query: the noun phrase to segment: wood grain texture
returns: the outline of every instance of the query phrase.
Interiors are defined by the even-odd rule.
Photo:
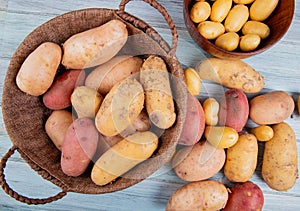
[[[6,195],[4,191],[0,190],[0,210],[142,210],[164,210],[170,195],[178,188],[187,183],[177,178],[170,166],[166,165],[146,180],[130,188],[114,193],[101,195],[69,193],[66,197],[56,202],[40,206],[30,206],[18,202]],[[48,0],[1,0],[0,5],[0,71],[0,90],[2,94],[4,79],[9,62],[14,52],[26,36],[38,26],[51,19],[66,12],[79,9],[100,7],[117,9],[119,1],[103,0],[64,0],[60,1]],[[284,90],[293,95],[294,99],[300,94],[300,74],[299,70],[300,58],[300,0],[296,0],[295,14],[291,26],[281,41],[268,50],[260,54],[244,60],[262,74],[265,78],[265,92],[272,90]],[[29,167],[25,161],[17,154],[11,158],[5,171],[8,183],[21,194],[34,197],[47,197],[57,193],[61,190],[41,177]],[[179,33],[179,39],[177,55],[183,67],[194,67],[202,59],[209,55],[199,48],[188,33],[184,23],[183,14],[183,0],[158,0],[166,8],[174,20]],[[261,187],[265,196],[264,210],[300,210],[300,179],[292,189],[286,192],[278,192],[269,188],[262,179],[261,174],[262,144],[260,144],[259,162],[256,171],[251,180]],[[132,1],[126,7],[126,11],[142,19],[155,28],[167,41],[171,41],[170,31],[159,13],[142,2]],[[201,101],[208,96],[220,98],[225,89],[213,83],[203,81],[202,91],[199,96]],[[2,117],[2,113],[0,110],[0,157],[2,157],[11,146],[11,142],[6,132]],[[300,152],[300,117],[296,109],[294,113],[286,122],[290,124],[295,131],[297,139],[297,146]],[[227,182],[221,172],[212,178]]]

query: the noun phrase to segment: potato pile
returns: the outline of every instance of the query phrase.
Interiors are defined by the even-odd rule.
[[[242,50],[246,52],[255,50],[258,47],[262,40],[267,38],[270,33],[270,28],[264,22],[272,13],[275,9],[279,1],[280,0],[214,0],[216,1],[208,0],[197,0],[193,5],[190,11],[190,18],[197,25],[197,29],[202,36],[207,39],[212,41],[217,46],[228,51]]]
[[[294,112],[295,106],[293,98],[287,93],[283,91],[276,91],[261,93],[264,83],[263,77],[246,63],[240,60],[232,60],[213,58],[209,58],[200,62],[194,69],[199,75],[199,79],[209,80],[226,87],[224,95],[219,99],[211,97],[204,99],[202,104],[191,92],[188,103],[192,106],[188,106],[187,117],[181,137],[179,141],[180,146],[172,159],[172,165],[177,176],[188,183],[173,193],[169,200],[166,210],[218,210],[224,208],[224,210],[262,210],[264,199],[263,194],[259,187],[250,181],[257,167],[259,146],[258,141],[264,142],[264,152],[262,166],[262,177],[269,187],[278,191],[286,191],[294,186],[298,177],[298,157],[295,134],[293,130],[285,121]],[[228,181],[237,184],[228,192],[223,183],[209,179],[221,171]],[[194,77],[190,74],[186,74],[186,81],[189,81],[188,77]],[[255,93],[254,97],[247,97],[248,93]],[[253,124],[246,125],[249,119]]]
[[[142,57],[127,55],[117,55],[128,39],[128,32],[124,23],[118,20],[112,20],[100,26],[74,35],[64,42],[62,47],[55,43],[49,42],[43,43],[39,46],[26,58],[19,71],[16,78],[16,83],[20,90],[27,94],[40,97],[46,107],[53,111],[47,120],[45,126],[46,132],[55,145],[61,152],[61,169],[68,176],[77,177],[86,172],[90,163],[94,160],[94,165],[90,173],[92,181],[96,184],[102,186],[110,183],[140,163],[149,158],[158,147],[159,139],[153,128],[163,130],[170,128],[176,120],[176,116],[167,66],[161,57],[153,55]],[[63,70],[58,71],[59,66],[63,66]]]

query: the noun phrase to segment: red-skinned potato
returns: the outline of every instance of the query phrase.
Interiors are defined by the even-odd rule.
[[[186,145],[190,146],[193,145],[199,141],[204,131],[205,125],[205,115],[202,106],[197,98],[193,96],[190,94],[188,94],[187,101],[187,106],[185,122],[183,128],[180,138],[178,143],[182,145]]]
[[[246,124],[248,119],[249,111],[249,106],[248,102],[247,97],[243,91],[238,89],[230,89],[225,92],[225,94],[222,99],[220,104],[219,117],[219,123],[220,125],[224,125],[230,127],[234,129],[238,132],[240,132]]]
[[[63,171],[66,175],[75,177],[80,175],[85,172],[96,151],[98,142],[98,134],[97,130],[94,125],[94,123],[91,119],[85,118],[79,118],[74,121],[69,127],[66,132],[64,140],[62,146],[61,163],[61,167]]]
[[[250,181],[248,181],[244,183],[238,183],[232,188],[231,189],[227,203],[224,209],[222,210],[227,211],[241,211],[239,210],[248,211],[258,211],[262,210],[264,202],[264,198],[262,190],[255,184]]]
[[[46,107],[53,110],[58,110],[66,108],[70,106],[71,106],[71,95],[76,86],[82,85],[84,83],[85,77],[85,72],[81,70],[68,70],[57,77],[54,81],[50,88],[43,96],[43,102]]]

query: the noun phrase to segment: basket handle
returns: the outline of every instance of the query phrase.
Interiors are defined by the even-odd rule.
[[[6,166],[6,164],[8,160],[14,153],[17,148],[18,147],[14,146],[12,147],[11,147],[1,160],[0,165],[0,183],[3,190],[9,195],[18,201],[31,205],[45,204],[48,203],[58,200],[65,196],[67,193],[64,191],[63,190],[54,196],[53,196],[46,198],[40,199],[34,198],[30,198],[19,194],[12,189],[7,183],[5,179],[4,170]]]
[[[141,0],[147,3],[154,8],[160,12],[166,21],[169,26],[172,36],[172,42],[171,47],[169,53],[170,56],[175,56],[177,47],[178,45],[178,33],[175,25],[173,20],[164,7],[159,3],[155,0]],[[119,11],[123,12],[124,14],[126,4],[133,0],[121,0],[120,4],[119,5]]]

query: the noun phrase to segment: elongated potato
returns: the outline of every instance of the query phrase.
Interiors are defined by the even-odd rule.
[[[95,119],[95,123],[97,128],[99,132],[106,136],[113,136],[118,134],[128,127],[137,117],[143,109],[144,101],[144,91],[142,86],[136,79],[132,78],[126,78],[126,79],[116,84],[111,90],[105,97],[98,111]]]
[[[298,155],[296,143],[296,139],[295,134],[293,130],[287,123],[282,122],[273,126],[274,135],[272,139],[266,142],[264,151],[262,169],[262,174],[263,178],[270,188],[274,189],[278,191],[285,191],[293,187],[298,177]]]
[[[224,23],[225,29],[228,32],[237,32],[241,29],[248,19],[249,17],[249,11],[248,7],[242,4],[237,4],[230,10],[226,18]]]
[[[186,81],[186,85],[188,90],[191,95],[196,96],[200,93],[201,89],[201,82],[200,77],[196,71],[192,68],[189,68],[185,69],[184,73]]]
[[[16,84],[20,90],[26,93],[34,96],[38,96],[44,94],[49,88],[53,82],[55,76],[62,57],[62,51],[59,45],[51,42],[45,42],[39,46],[26,58],[19,71],[16,78]]]
[[[250,18],[253,20],[259,21],[263,21],[267,19],[275,9],[279,1],[280,0],[255,0],[251,6],[250,9]]]
[[[43,96],[43,102],[46,107],[53,110],[58,110],[66,108],[70,106],[71,106],[71,95],[73,92],[76,86],[80,86],[83,85],[85,77],[85,72],[81,70],[70,70],[65,72],[56,78],[50,88]]]
[[[173,193],[168,202],[166,209],[166,211],[172,211],[195,210],[201,210],[205,211],[212,210],[219,210],[225,207],[228,199],[228,193],[226,187],[221,183],[217,181],[211,180],[204,181],[192,182],[182,186]]]
[[[88,75],[85,82],[85,85],[92,88],[96,90],[103,95],[107,94],[111,89],[117,82],[121,81],[131,75],[138,80],[139,76],[139,72],[142,64],[142,59],[138,57],[126,56],[116,56],[107,62],[99,66]]]
[[[229,181],[236,182],[246,182],[251,178],[254,173],[256,166],[257,162],[258,150],[258,145],[256,137],[253,134],[243,133],[239,135],[237,143],[231,147],[228,148],[226,156],[226,162],[224,168],[224,173],[226,177]]]
[[[171,89],[169,79],[169,74],[165,62],[160,57],[154,56],[149,56],[144,62],[141,69],[140,76],[140,80],[145,90],[145,103],[147,112],[151,121],[159,128],[166,129],[170,127],[175,123],[176,117]]]
[[[47,120],[45,124],[45,129],[47,134],[53,142],[58,149],[61,150],[62,144],[64,140],[65,135],[68,128],[72,123],[73,122],[73,118],[72,113],[66,110],[55,110],[57,111],[53,111]]]
[[[208,2],[202,1],[204,2],[196,2],[191,9],[190,13],[190,17],[193,22],[198,23],[206,20],[210,16],[211,10],[210,4]]]
[[[232,0],[216,0],[213,4],[212,6],[210,18],[212,21],[221,22],[225,19],[229,12],[232,6]]]
[[[227,90],[222,98],[220,105],[219,116],[219,123],[220,125],[224,125],[230,127],[234,129],[238,132],[240,132],[246,124],[248,119],[249,111],[249,106],[247,97],[244,93],[243,91],[236,89],[229,89],[231,90]]]
[[[224,126],[206,126],[204,133],[205,138],[207,139],[209,143],[218,148],[228,148],[234,145],[238,140],[239,135],[238,134],[236,130],[232,128]]]
[[[94,125],[93,121],[87,118],[81,118],[75,120],[69,127],[66,132],[62,146],[61,161],[61,166],[62,170],[66,175],[75,177],[80,175],[85,172],[96,151],[98,142],[98,133]]]
[[[249,65],[241,60],[234,60],[214,58],[209,58],[202,61],[197,65],[196,70],[200,76],[201,79],[205,80],[209,80],[220,84],[226,87],[240,89],[246,93],[256,93],[261,91],[264,85],[264,80],[262,75],[257,72]]]
[[[68,69],[82,69],[91,67],[99,65],[105,63],[118,53],[121,48],[123,47],[127,40],[128,32],[124,23],[118,20],[112,20],[96,28],[91,29],[74,35],[67,40],[63,45],[63,49],[64,53],[62,60],[62,64]]]
[[[273,129],[269,126],[265,125],[261,125],[257,127],[256,127],[251,130],[251,133],[255,135],[258,141],[262,141],[263,142],[268,141],[272,138],[274,134]]]
[[[242,33],[245,35],[248,34],[255,34],[259,35],[261,39],[264,39],[268,37],[270,33],[270,28],[265,24],[261,22],[257,21],[247,21],[243,27],[242,29]]]
[[[198,32],[204,37],[209,40],[211,40],[215,39],[219,36],[223,34],[225,32],[225,28],[224,27],[220,22],[208,21],[204,21],[200,23],[199,23],[197,27]]]
[[[173,162],[174,170],[178,177],[186,181],[198,181],[207,179],[213,176],[221,170],[225,162],[225,153],[224,149],[218,148],[213,147],[209,142],[202,141],[195,144],[192,148],[188,147],[183,148],[178,151],[173,158]]]
[[[250,110],[249,114],[251,119],[256,123],[261,125],[276,124],[281,122],[288,118],[293,112],[295,107],[295,104],[292,97],[287,93],[283,91],[273,91],[268,93],[257,96],[250,100]]]
[[[92,170],[91,177],[93,182],[98,185],[106,185],[125,173],[138,164],[147,159],[153,154],[158,145],[158,138],[153,132],[148,131],[146,132],[138,132],[134,134],[129,136],[116,144],[99,158],[95,164]]]

